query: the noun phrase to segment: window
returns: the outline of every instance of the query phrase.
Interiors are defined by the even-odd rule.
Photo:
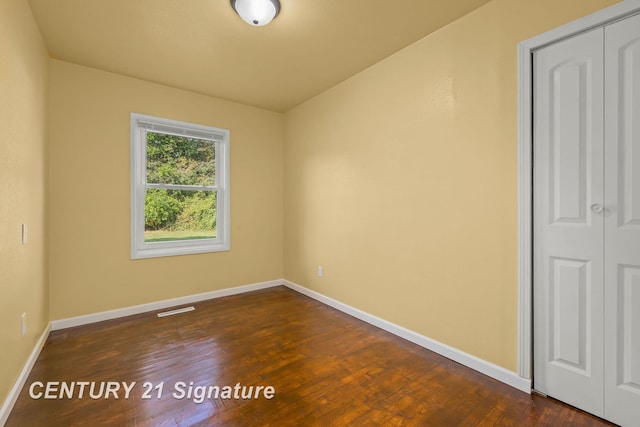
[[[179,255],[230,250],[229,224],[229,130],[222,129],[131,113],[131,259]]]

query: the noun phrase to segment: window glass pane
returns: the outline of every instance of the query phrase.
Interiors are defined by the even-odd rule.
[[[148,131],[147,136],[147,183],[160,184],[192,185],[215,186],[215,145],[212,141],[183,137]]]
[[[185,191],[154,189],[147,189],[145,195],[145,242],[204,239],[217,237],[216,219],[217,193],[214,191],[210,192],[200,191]]]

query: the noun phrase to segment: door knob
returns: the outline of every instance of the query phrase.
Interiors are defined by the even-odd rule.
[[[604,210],[604,206],[600,204],[592,204],[591,207],[592,212],[597,213],[602,213]]]

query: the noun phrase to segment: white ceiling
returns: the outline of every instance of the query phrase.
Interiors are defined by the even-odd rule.
[[[276,111],[283,112],[314,96],[488,2],[484,0],[281,0],[281,14],[270,24],[264,27],[253,27],[243,22],[232,9],[228,0],[28,0],[51,56],[58,59]]]

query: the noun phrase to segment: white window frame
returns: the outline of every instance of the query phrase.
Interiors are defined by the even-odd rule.
[[[224,251],[230,250],[230,203],[229,140],[230,134],[229,130],[145,115],[132,112],[130,125],[131,133],[130,143],[131,155],[131,259],[138,259]],[[212,141],[215,145],[216,170],[215,185],[206,189],[217,192],[217,207],[216,211],[217,233],[216,238],[158,242],[145,242],[144,201],[146,188],[163,188],[162,184],[146,184],[146,135],[148,130],[168,134],[191,137]]]

